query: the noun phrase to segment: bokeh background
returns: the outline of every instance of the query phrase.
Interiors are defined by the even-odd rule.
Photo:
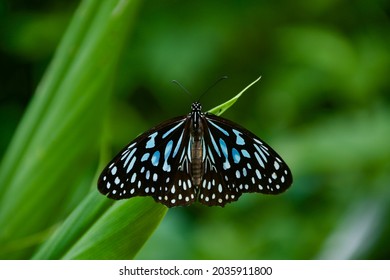
[[[335,0],[297,1],[230,0],[224,1],[152,1],[141,3],[133,29],[123,53],[115,83],[115,95],[110,106],[113,151],[117,151],[138,134],[165,119],[188,113],[191,105],[215,80],[224,75],[230,76],[201,98],[204,109],[210,109],[232,97],[261,74],[262,80],[249,90],[224,116],[248,128],[272,146],[288,163],[294,175],[294,183],[287,192],[279,196],[244,194],[239,201],[222,208],[210,208],[197,204],[190,207],[170,209],[160,225],[137,256],[138,259],[390,259],[390,59],[390,2],[385,0],[340,1]],[[4,155],[15,130],[78,5],[78,1],[18,0],[1,0],[0,6],[0,156]],[[193,95],[188,95],[171,82],[178,79]]]

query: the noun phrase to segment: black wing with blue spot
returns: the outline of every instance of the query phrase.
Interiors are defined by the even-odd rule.
[[[101,193],[113,199],[124,199],[136,196],[151,196],[157,201],[169,207],[188,205],[195,201],[197,190],[192,184],[190,173],[189,144],[190,133],[189,132],[190,120],[189,116],[183,116],[169,120],[146,132],[127,145],[106,167],[101,174],[98,181],[98,188]]]
[[[223,206],[227,203],[235,201],[240,197],[242,193],[253,192],[257,192],[267,194],[278,194],[285,191],[292,183],[292,174],[286,163],[282,159],[274,150],[255,135],[241,126],[226,119],[210,114],[204,114],[202,118],[204,129],[204,171],[203,180],[199,189],[199,201],[204,204],[209,205],[216,205]]]

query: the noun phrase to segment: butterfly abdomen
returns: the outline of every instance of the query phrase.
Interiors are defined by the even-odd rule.
[[[202,141],[203,137],[203,126],[201,121],[199,121],[200,115],[196,113],[192,115],[191,130],[191,143],[190,147],[191,153],[191,170],[192,182],[194,186],[199,186],[201,182],[203,173],[203,145]]]

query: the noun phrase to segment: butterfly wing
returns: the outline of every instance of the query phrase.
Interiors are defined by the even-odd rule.
[[[192,184],[190,173],[190,160],[188,157],[190,120],[189,116],[182,116],[167,121],[155,127],[139,136],[125,147],[106,167],[101,174],[98,181],[98,188],[100,192],[110,198],[118,200],[138,196],[151,196],[157,201],[169,207],[183,205],[188,205],[192,203],[196,200],[196,189]]]
[[[286,163],[282,159],[274,150],[255,135],[249,131],[235,123],[223,118],[210,114],[204,114],[202,118],[204,130],[204,175],[199,192],[199,201],[204,204],[209,206],[216,205],[223,206],[238,199],[242,193],[251,192],[257,192],[267,194],[278,194],[285,191],[292,184],[292,174]]]

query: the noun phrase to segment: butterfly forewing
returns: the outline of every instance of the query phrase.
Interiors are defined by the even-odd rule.
[[[151,196],[157,201],[169,207],[183,205],[188,205],[194,202],[196,198],[196,192],[195,188],[192,184],[189,170],[190,164],[188,157],[189,141],[190,134],[188,133],[190,121],[188,116],[183,116],[165,122],[139,136],[124,149],[109,163],[100,176],[98,182],[98,188],[100,192],[114,199],[123,199],[138,196]]]

